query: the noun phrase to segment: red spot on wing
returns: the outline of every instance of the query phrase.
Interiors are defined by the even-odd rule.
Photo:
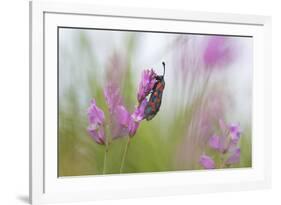
[[[158,83],[156,87],[156,90],[163,92],[164,88],[164,84],[160,83]]]
[[[156,111],[155,107],[155,103],[151,101],[150,100],[149,105],[152,109],[152,112],[155,112]]]

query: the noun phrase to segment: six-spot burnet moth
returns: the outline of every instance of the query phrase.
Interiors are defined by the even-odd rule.
[[[162,62],[163,68],[164,70],[163,75],[158,75],[155,77],[156,81],[150,95],[149,100],[144,111],[144,117],[146,120],[150,120],[157,114],[159,110],[161,105],[163,92],[165,87],[165,83],[164,79],[165,73],[165,62]]]

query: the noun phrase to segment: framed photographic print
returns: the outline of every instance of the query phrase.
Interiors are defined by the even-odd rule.
[[[270,187],[271,159],[270,155],[271,139],[271,59],[271,28],[271,17],[150,9],[122,8],[113,8],[82,4],[39,2],[30,3],[30,133],[30,199],[32,204],[119,198],[241,190]]]

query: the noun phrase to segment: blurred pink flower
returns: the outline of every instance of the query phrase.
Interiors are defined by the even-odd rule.
[[[215,167],[215,163],[213,159],[211,157],[204,154],[200,156],[200,158],[199,163],[206,169],[214,169]]]
[[[235,143],[237,143],[240,138],[241,132],[241,130],[239,124],[232,124],[230,125],[229,126],[229,130],[231,138],[231,140]]]
[[[221,142],[220,136],[216,135],[212,135],[209,139],[209,140],[208,142],[210,147],[216,150],[220,150],[222,145]]]
[[[117,105],[115,116],[114,115],[117,124],[116,131],[116,135],[113,137],[118,137],[127,136],[129,133],[129,128],[131,125],[132,118],[131,118],[130,114],[124,106],[120,105],[118,107]]]
[[[106,72],[106,78],[108,82],[112,82],[110,83],[116,85],[114,86],[120,85],[121,82],[123,82],[125,74],[124,76],[124,72],[125,73],[127,68],[126,63],[126,58],[119,53],[115,52],[110,56],[110,57],[107,63]]]
[[[89,108],[88,109],[88,120],[89,124],[88,129],[87,129],[90,136],[99,144],[103,144],[105,143],[104,126],[103,128],[105,118],[104,116],[104,112],[98,107],[97,106],[95,100],[92,100]]]
[[[213,122],[218,120],[224,117],[224,114],[226,105],[225,105],[227,100],[223,93],[213,92],[206,94],[205,104],[198,111],[195,115],[195,120],[199,121],[198,122],[198,126],[200,130],[200,135],[207,140],[208,139],[210,135],[212,135],[214,131]]]
[[[112,137],[114,139],[125,136],[129,133],[127,131],[128,123],[128,119],[129,113],[122,103],[122,98],[120,94],[119,88],[111,83],[104,88],[104,95],[109,109],[111,121],[110,125]]]
[[[121,104],[122,104],[122,99],[121,97],[119,88],[115,85],[111,83],[106,86],[104,90],[104,94],[106,101],[107,104],[109,108],[109,110],[111,114],[115,111],[117,106]]]
[[[222,133],[224,133],[228,132],[228,126],[225,122],[224,120],[220,119],[219,120],[219,127]]]
[[[221,152],[224,153],[228,152],[236,148],[237,145],[240,138],[241,132],[241,130],[239,124],[232,124],[227,127],[227,130],[221,130],[222,136],[214,135],[213,135],[209,138],[209,142],[208,144],[211,148]],[[223,121],[221,120],[220,120],[220,124],[226,124],[221,122]]]
[[[141,103],[151,91],[153,88],[156,82],[155,76],[156,78],[156,73],[152,70],[154,69],[147,69],[142,72],[141,82],[140,80],[139,87],[137,97],[139,103]]]
[[[121,95],[120,94],[119,89],[113,86],[107,86],[104,91],[104,94],[110,111],[111,121],[111,128],[112,138],[114,139],[122,137],[129,135],[130,137],[134,136],[138,128],[141,121],[143,120],[144,116],[144,110],[146,106],[147,102],[146,98],[144,98],[140,104],[136,107],[134,112],[131,115],[130,113],[123,104],[121,99]]]
[[[228,165],[235,164],[240,162],[240,148],[236,148],[231,154],[228,159],[227,159],[225,163]]]
[[[196,104],[191,112],[192,117],[189,123],[188,123],[184,140],[179,146],[176,163],[179,168],[184,169],[182,168],[196,167],[198,164],[198,160],[202,154],[205,150],[205,146],[209,143],[210,136],[214,135],[215,131],[214,122],[220,121],[218,119],[224,118],[225,112],[226,103],[228,100],[222,91],[218,92],[215,89],[210,92],[205,94],[204,98],[199,105]],[[212,142],[214,146],[218,146],[216,142]],[[184,164],[181,162],[184,161]]]
[[[208,141],[208,146],[213,149],[217,151],[218,151],[221,156],[228,156],[228,157],[224,162],[225,165],[229,165],[237,163],[241,162],[240,161],[240,149],[238,146],[239,138],[240,140],[241,130],[239,124],[231,124],[228,126],[225,125],[224,121],[220,120],[219,123],[221,130],[222,136],[214,135],[211,136]],[[201,161],[200,162],[202,165]]]
[[[234,58],[235,50],[230,41],[228,37],[220,36],[211,36],[208,40],[203,56],[203,59],[205,66],[206,64],[206,68],[212,68],[215,66],[221,66],[230,63],[233,59]]]
[[[227,140],[226,136],[222,135],[223,136],[213,135],[209,138],[209,139],[208,143],[209,147],[219,152],[224,153],[228,151],[230,143],[229,145],[229,142]]]

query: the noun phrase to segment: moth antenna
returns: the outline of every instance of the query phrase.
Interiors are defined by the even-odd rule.
[[[163,76],[164,78],[165,74],[165,62],[163,61],[162,63],[164,71]]]

